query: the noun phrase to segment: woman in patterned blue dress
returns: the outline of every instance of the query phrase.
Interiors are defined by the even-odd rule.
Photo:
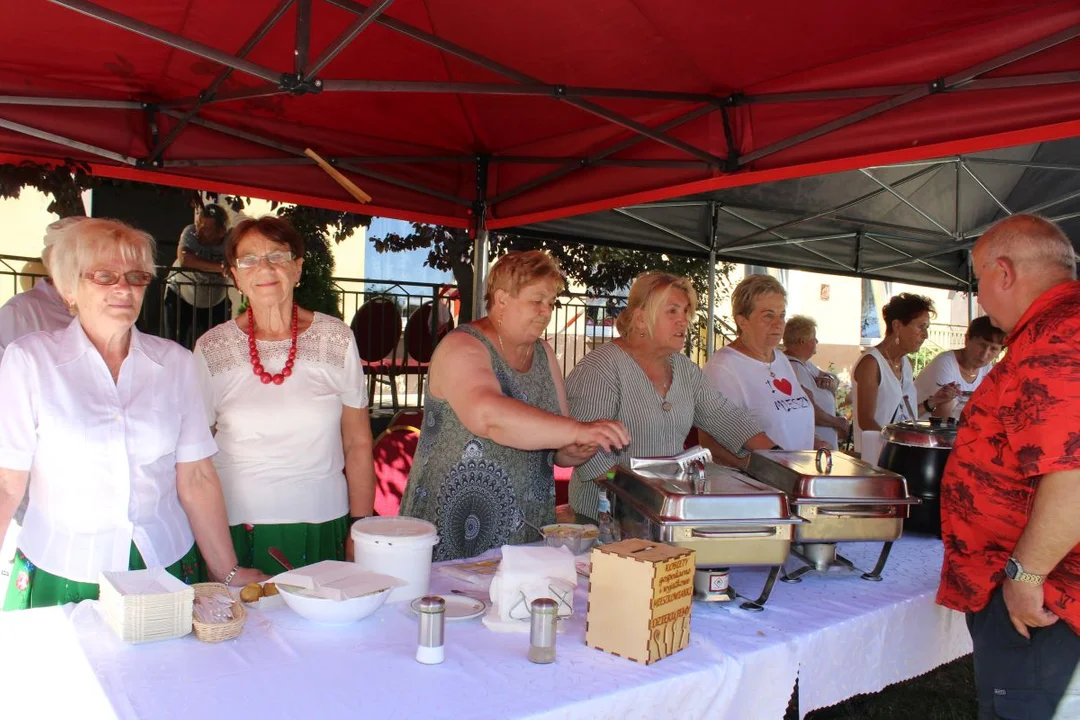
[[[450,332],[440,343],[432,359],[425,394],[424,425],[400,513],[434,522],[441,540],[433,552],[436,561],[475,556],[498,546],[539,540],[536,528],[554,522],[554,464],[569,467],[584,463],[600,448],[608,451],[628,445],[630,438],[620,421],[602,420],[584,423],[570,417],[562,377],[552,348],[540,338],[549,324],[556,296],[565,286],[559,265],[545,252],[535,251],[506,254],[491,270],[485,295],[488,316]]]

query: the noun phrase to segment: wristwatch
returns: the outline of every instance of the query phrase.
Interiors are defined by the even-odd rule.
[[[924,407],[929,413],[933,414],[937,408],[931,404],[929,398],[924,401]]]
[[[1005,564],[1005,576],[1012,580],[1038,586],[1045,582],[1046,575],[1041,575],[1025,572],[1020,562],[1015,557],[1010,557]]]

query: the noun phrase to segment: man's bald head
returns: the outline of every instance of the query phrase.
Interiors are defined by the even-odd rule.
[[[1045,219],[1031,215],[1015,215],[993,225],[978,241],[972,251],[973,268],[978,278],[979,301],[996,326],[1010,333],[1027,310],[1038,297],[1054,286],[1076,279],[1076,262],[1072,244],[1057,225]]]
[[[995,224],[985,233],[974,247],[981,265],[1003,257],[1010,259],[1020,273],[1034,273],[1040,276],[1051,275],[1047,279],[1055,283],[1064,275],[1069,279],[1076,279],[1076,265],[1074,249],[1070,241],[1056,224],[1035,215],[1014,215]]]

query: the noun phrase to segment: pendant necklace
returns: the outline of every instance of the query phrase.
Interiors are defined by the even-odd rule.
[[[665,381],[665,382],[659,394],[657,395],[661,396],[662,402],[661,407],[663,411],[668,412],[672,411],[672,406],[666,397],[668,390],[670,389],[671,381]],[[666,371],[665,376],[666,378]]]
[[[501,335],[497,326],[493,324],[499,344],[500,352],[503,357],[506,361],[515,371],[520,373],[525,371],[512,363],[505,351]],[[531,364],[532,356],[534,352],[534,345],[531,345],[522,367],[527,367]]]

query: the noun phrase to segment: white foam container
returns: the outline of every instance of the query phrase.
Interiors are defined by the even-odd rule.
[[[436,528],[432,523],[412,517],[374,516],[359,520],[350,528],[354,546],[354,562],[367,570],[400,578],[407,584],[392,591],[386,602],[410,601],[427,593],[429,588],[433,548],[439,541]]]

